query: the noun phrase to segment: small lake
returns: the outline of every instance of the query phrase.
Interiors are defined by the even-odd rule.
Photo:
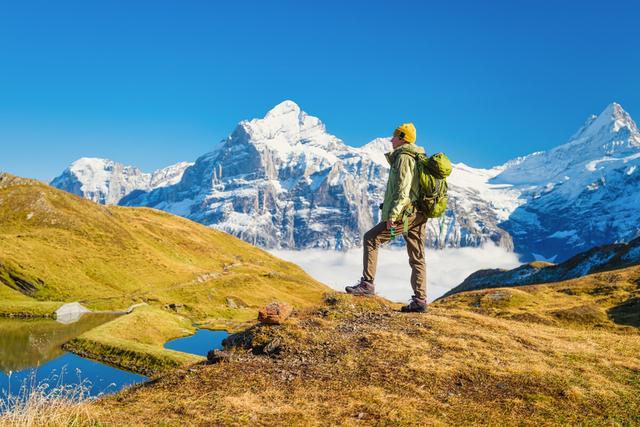
[[[22,387],[47,387],[70,386],[81,383],[85,385],[89,396],[97,396],[118,391],[124,387],[146,381],[146,377],[125,371],[66,352],[61,348],[64,343],[93,328],[117,317],[116,315],[87,314],[75,323],[63,324],[51,319],[22,319],[0,318],[0,399],[5,400],[10,391],[12,395],[19,394]]]
[[[203,329],[198,329],[195,334],[190,336],[176,339],[170,341],[165,344],[165,348],[178,351],[199,355],[206,357],[208,352],[213,349],[222,349],[222,341],[229,336],[229,333],[225,331],[218,331]]]

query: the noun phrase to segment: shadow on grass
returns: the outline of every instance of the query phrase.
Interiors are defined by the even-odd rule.
[[[614,322],[618,324],[640,327],[640,298],[631,298],[608,310],[608,317]]]

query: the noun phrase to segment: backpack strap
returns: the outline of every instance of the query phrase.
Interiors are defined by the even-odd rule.
[[[442,186],[442,180],[434,176],[433,178],[435,182],[434,196],[436,197],[436,201],[437,200],[441,192]]]

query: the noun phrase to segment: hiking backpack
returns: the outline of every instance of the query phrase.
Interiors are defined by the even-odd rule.
[[[417,154],[415,157],[417,168],[419,174],[420,188],[416,208],[429,218],[434,218],[442,216],[446,210],[448,199],[447,193],[448,189],[446,178],[451,174],[452,170],[451,162],[444,153],[438,153],[428,157],[424,154]]]

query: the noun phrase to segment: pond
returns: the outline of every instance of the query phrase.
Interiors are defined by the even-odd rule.
[[[6,401],[8,395],[25,394],[24,388],[29,389],[36,387],[51,389],[62,386],[71,386],[83,384],[85,396],[97,396],[103,394],[116,392],[126,386],[143,382],[148,378],[89,360],[64,351],[61,346],[66,342],[91,329],[116,317],[116,315],[86,314],[79,321],[69,324],[63,324],[51,319],[22,319],[0,318],[0,400]]]
[[[170,341],[165,344],[165,348],[178,351],[204,356],[206,357],[208,352],[213,349],[222,349],[222,341],[229,336],[228,332],[217,330],[198,329],[195,334],[190,336],[176,339]]]

